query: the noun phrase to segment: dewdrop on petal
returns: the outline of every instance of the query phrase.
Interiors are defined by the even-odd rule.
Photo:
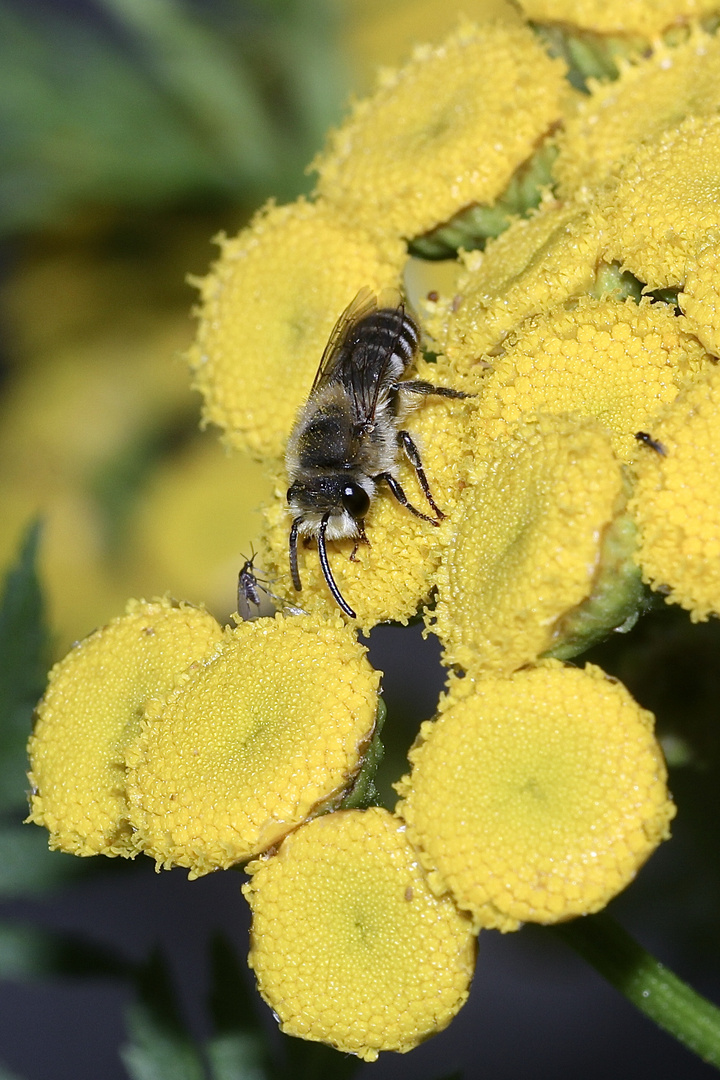
[[[51,670],[48,687],[39,705],[34,729],[29,742],[31,798],[30,821],[46,826],[50,833],[50,847],[81,856],[99,854],[133,857],[139,850],[137,838],[129,825],[124,754],[125,747],[138,734],[146,698],[171,691],[182,672],[209,656],[222,638],[222,628],[205,610],[165,599],[129,602],[125,613],[80,642]]]
[[[148,705],[139,736],[127,750],[128,790],[132,821],[145,852],[155,858],[158,867],[186,866],[192,878],[245,861],[271,847],[306,819],[339,803],[359,771],[374,732],[378,703],[379,673],[372,669],[352,630],[339,619],[279,615],[243,623],[225,633],[222,643],[210,661],[188,676],[175,692]]]
[[[629,510],[637,523],[639,542],[637,558],[642,568],[644,579],[655,589],[667,591],[667,602],[679,604],[689,612],[693,621],[705,620],[712,614],[720,617],[720,448],[718,442],[718,419],[720,415],[720,368],[713,366],[684,391],[652,428],[652,437],[663,447],[663,454],[646,447],[638,448],[636,467],[637,479]]]
[[[659,843],[669,836],[669,824],[676,811],[667,793],[665,764],[653,731],[654,716],[638,706],[621,684],[590,664],[583,671],[550,659],[506,677],[484,677],[467,686],[469,679],[456,680],[437,720],[424,723],[409,756],[413,771],[396,786],[402,798],[396,812],[407,821],[409,841],[418,848],[437,895],[449,892],[461,908],[471,913],[476,926],[511,931],[527,921],[547,924],[598,911],[626,886]]]
[[[467,998],[474,968],[475,944],[470,920],[459,912],[450,898],[435,898],[407,840],[403,823],[383,808],[374,807],[364,811],[342,811],[316,819],[287,837],[276,854],[247,866],[252,878],[243,890],[253,910],[249,964],[254,969],[260,992],[277,1016],[285,1034],[330,1044],[338,1050],[373,1062],[383,1050],[405,1052],[447,1026]]]

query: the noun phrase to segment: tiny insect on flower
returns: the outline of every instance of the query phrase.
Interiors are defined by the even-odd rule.
[[[469,397],[465,392],[419,380],[401,380],[418,349],[420,331],[397,296],[376,298],[368,289],[362,289],[340,317],[329,339],[306,404],[300,412],[287,447],[286,467],[290,483],[286,497],[294,517],[290,532],[290,569],[295,590],[301,590],[297,558],[298,537],[316,537],[323,576],[337,604],[349,618],[357,618],[336,584],[328,561],[326,541],[346,537],[368,544],[364,523],[379,483],[384,481],[397,501],[420,519],[437,526],[445,516],[433,498],[418,449],[409,432],[399,426],[411,405],[411,395],[434,395],[451,398]],[[411,463],[434,517],[411,505],[396,475],[400,449]]]

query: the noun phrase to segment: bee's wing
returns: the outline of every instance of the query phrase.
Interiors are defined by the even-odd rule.
[[[369,288],[365,287],[360,291],[339,318],[331,334],[316,374],[311,393],[333,381],[341,382],[351,396],[356,422],[361,425],[373,420],[386,369],[393,352],[385,343],[381,348],[376,340],[361,337],[353,340],[353,331],[360,322],[375,311],[386,308],[402,308],[399,294],[394,290],[385,290],[379,299]]]

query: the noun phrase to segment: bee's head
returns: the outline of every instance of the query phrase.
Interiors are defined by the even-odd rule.
[[[296,481],[288,488],[287,499],[290,509],[297,514],[323,514],[329,511],[334,516],[343,517],[348,516],[355,521],[363,520],[369,510],[371,493],[357,481],[347,477],[330,476],[313,478],[312,484]]]

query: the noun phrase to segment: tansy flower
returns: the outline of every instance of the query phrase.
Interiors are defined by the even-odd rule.
[[[375,292],[398,284],[406,249],[398,239],[373,240],[362,228],[345,220],[323,202],[309,203],[302,199],[288,206],[267,205],[235,239],[221,238],[221,256],[209,276],[200,283],[202,299],[197,340],[190,354],[197,389],[204,395],[204,419],[222,428],[226,444],[262,456],[281,459],[298,409],[306,399],[335,321],[363,286]]]
[[[501,195],[518,166],[532,156],[538,144],[562,115],[565,87],[563,62],[550,59],[528,29],[494,22],[476,26],[466,22],[440,46],[419,46],[403,69],[383,71],[375,96],[355,102],[349,120],[330,137],[328,147],[313,163],[319,174],[317,189],[350,223],[359,223],[381,235],[392,234],[412,238],[433,228],[472,203],[492,203]]]
[[[284,1033],[327,1043],[372,1062],[381,1050],[407,1051],[446,1026],[466,1000],[474,966],[475,944],[470,923],[447,897],[438,899],[431,891],[401,821],[380,807],[362,811],[345,811],[319,818],[287,837],[276,856],[250,864],[251,882],[242,888],[254,911],[249,962],[256,975],[260,992],[278,1017]]]
[[[497,239],[489,242],[484,252],[474,251],[462,256],[467,271],[459,276],[452,296],[423,305],[429,312],[427,323],[428,333],[459,374],[478,369],[478,362],[482,356],[497,348],[509,332],[527,317],[545,311],[563,301],[590,291],[595,281],[601,243],[600,228],[590,211],[572,206],[551,206],[527,219],[518,219]]]
[[[638,558],[645,578],[655,588],[669,588],[668,602],[677,603],[689,610],[693,621],[704,620],[711,614],[720,615],[720,452],[718,448],[718,417],[720,413],[720,367],[714,366],[682,393],[654,425],[651,433],[660,448],[639,446],[635,492],[629,507],[637,522],[639,537]]]
[[[493,361],[492,372],[483,380],[475,419],[479,438],[492,438],[532,412],[573,413],[597,418],[609,431],[615,452],[625,461],[632,459],[636,449],[635,432],[648,429],[660,409],[674,400],[680,388],[709,362],[708,356],[668,305],[583,297],[571,308],[560,306],[522,325],[502,356]]]
[[[477,926],[513,930],[525,921],[552,923],[599,910],[630,881],[661,840],[667,838],[674,808],[666,789],[666,770],[660,749],[653,735],[653,715],[640,708],[621,685],[590,664],[583,671],[547,661],[508,678],[481,678],[448,699],[438,720],[422,724],[420,735],[409,756],[413,771],[396,786],[402,798],[396,811],[407,821],[409,840],[418,847],[432,887],[439,896],[449,891],[461,908],[470,912]]]
[[[696,28],[686,42],[672,49],[657,41],[651,54],[643,60],[624,66],[617,81],[593,84],[590,95],[579,100],[574,114],[568,118],[557,140],[559,154],[553,168],[560,197],[589,196],[605,178],[614,175],[627,157],[636,153],[639,144],[656,138],[668,129],[673,128],[688,114],[705,115],[715,113],[720,106],[720,41]]]
[[[608,261],[616,261],[653,289],[683,285],[688,260],[709,231],[720,228],[720,209],[717,198],[717,179],[720,168],[720,115],[690,116],[676,127],[643,144],[622,168],[617,181],[601,207],[607,224],[605,256]]]
[[[444,529],[445,552],[437,577],[438,598],[430,626],[443,642],[445,662],[473,671],[492,670],[510,672],[578,632],[566,625],[571,613],[579,618],[583,606],[602,596],[602,603],[595,615],[603,632],[627,619],[637,598],[637,576],[627,550],[616,558],[609,554],[614,543],[634,540],[620,524],[610,540],[616,517],[619,521],[625,499],[622,471],[605,432],[597,423],[576,418],[540,417],[477,449],[474,473],[455,517]],[[610,573],[614,587],[608,597],[603,574]],[[590,625],[582,633],[594,634]]]
[[[529,20],[545,23],[558,23],[608,34],[639,35],[652,39],[671,26],[715,12],[718,8],[717,0],[520,0],[520,6]]]
[[[687,318],[689,327],[711,354],[720,357],[720,230],[708,232],[699,242],[687,262],[684,289],[678,296],[678,304]]]
[[[340,801],[357,774],[374,731],[379,675],[370,666],[353,633],[338,619],[278,616],[274,619],[263,618],[226,631],[222,644],[205,664],[187,675],[174,693],[148,704],[139,736],[127,749],[128,796],[139,845],[163,867],[186,866],[192,878],[237,863],[265,851],[303,821]]]
[[[381,621],[407,622],[429,596],[440,557],[437,527],[415,516],[394,498],[385,484],[380,484],[365,521],[369,544],[359,544],[354,556],[355,540],[349,539],[328,542],[328,557],[334,577],[343,596],[357,614],[357,626],[365,632]],[[457,503],[468,465],[467,424],[472,402],[424,397],[404,423],[418,446],[433,498],[444,513],[450,515]],[[275,583],[274,589],[288,601],[310,610],[328,614],[338,610],[322,574],[316,543],[298,545],[298,562],[303,590],[299,594],[293,590],[288,569],[288,541],[290,521],[286,500],[286,483],[283,476],[277,482],[274,501],[265,511],[266,529],[262,540],[261,563]],[[399,478],[410,503],[423,512],[433,516],[412,467],[401,459]],[[413,371],[422,380],[437,382],[435,366],[419,360]]]
[[[49,829],[51,847],[78,855],[98,854],[134,856],[140,848],[129,824],[125,785],[124,749],[138,733],[146,698],[172,690],[181,673],[213,651],[223,634],[219,624],[204,610],[164,599],[152,601],[129,601],[126,612],[79,643],[52,669],[47,690],[38,707],[35,727],[29,743],[31,798],[30,820]]]

